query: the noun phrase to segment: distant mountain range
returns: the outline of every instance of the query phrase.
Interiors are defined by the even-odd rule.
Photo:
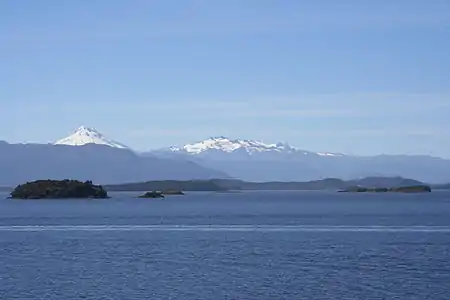
[[[108,140],[96,131],[85,127],[81,127],[69,137],[52,144],[11,144],[4,142],[0,142],[0,186],[13,186],[28,181],[40,179],[65,179],[90,180],[100,184],[106,184],[166,179],[172,179],[185,180],[194,179],[228,178],[228,174],[201,166],[194,162],[187,160],[177,160],[152,156],[141,156],[119,143]]]
[[[190,154],[195,155],[217,153],[230,154],[237,154],[253,156],[259,154],[295,154],[325,156],[339,157],[345,155],[338,153],[331,153],[327,152],[323,153],[316,153],[297,149],[286,143],[267,144],[260,141],[236,139],[230,139],[224,136],[212,137],[202,141],[191,144],[189,144],[179,147],[174,146],[164,149],[159,150],[162,151],[169,151],[175,153]]]
[[[147,155],[153,155],[181,160],[190,160],[206,167],[222,171],[233,177],[248,181],[300,181],[317,180],[325,178],[340,178],[346,180],[375,176],[383,176],[392,177],[398,176],[417,179],[424,182],[441,183],[450,181],[450,160],[430,156],[412,155],[391,155],[363,156],[353,156],[330,152],[321,152],[317,153],[296,148],[286,143],[268,144],[258,141],[231,139],[224,137],[213,137],[202,141],[187,145],[156,150],[148,152]]]
[[[339,178],[343,180],[360,179],[366,177],[398,177],[411,178],[428,183],[443,183],[450,182],[450,160],[430,156],[398,155],[356,156],[330,152],[312,152],[296,148],[286,143],[265,143],[261,141],[215,137],[189,144],[153,150],[143,153],[134,151],[125,145],[107,137],[95,129],[82,126],[66,137],[59,140],[52,144],[9,144],[5,142],[0,143],[0,162],[2,170],[0,174],[0,186],[15,184],[28,180],[45,179],[61,179],[68,178],[82,180],[90,179],[97,183],[107,184],[156,180],[174,180],[230,178],[253,182],[302,182],[327,178]]]

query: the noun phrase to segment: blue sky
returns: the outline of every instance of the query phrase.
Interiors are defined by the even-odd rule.
[[[269,142],[286,141],[295,146],[312,151],[332,151],[363,155],[383,153],[431,154],[450,158],[450,1],[388,0],[325,0],[321,1],[283,0],[166,0],[162,1],[138,0],[131,1],[105,0],[62,1],[56,0],[29,1],[3,0],[0,4],[0,106],[3,114],[0,120],[0,139],[12,142],[48,142],[66,135],[81,125],[93,126],[109,136],[134,148],[142,150],[195,141],[211,136],[223,135],[231,137],[263,140]]]

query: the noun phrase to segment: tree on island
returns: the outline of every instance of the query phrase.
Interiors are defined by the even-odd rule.
[[[106,191],[102,186],[93,184],[92,181],[87,181],[83,182],[76,180],[39,180],[19,185],[11,192],[10,197],[18,199],[41,199],[46,198],[50,199],[67,198],[107,198],[108,196]]]

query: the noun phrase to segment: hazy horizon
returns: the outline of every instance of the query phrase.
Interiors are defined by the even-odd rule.
[[[442,0],[430,2],[416,0],[344,1],[200,1],[87,1],[67,2],[48,0],[23,4],[17,1],[5,0],[0,3],[0,79],[3,83],[0,98],[4,113],[0,121],[0,139],[12,143],[32,142],[50,143],[66,136],[82,125],[96,128],[107,137],[140,151],[196,142],[212,136],[260,140],[269,143],[284,142],[301,149],[317,152],[334,152],[357,155],[396,154],[422,154],[450,158],[450,89],[448,85],[450,78],[450,2]]]

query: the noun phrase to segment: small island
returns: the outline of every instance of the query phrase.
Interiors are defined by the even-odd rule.
[[[156,191],[152,191],[151,192],[147,192],[144,194],[137,197],[139,198],[164,198],[164,196],[162,192]]]
[[[407,186],[403,187],[385,188],[375,187],[377,188],[363,187],[351,187],[347,189],[343,190],[338,191],[340,192],[367,193],[384,193],[388,192],[407,193],[418,193],[431,192],[431,188],[429,186],[423,185],[419,185],[417,186]]]
[[[98,199],[103,198],[109,198],[106,191],[101,185],[95,185],[90,181],[83,182],[75,180],[69,180],[39,180],[19,185],[10,193],[10,198],[17,199],[54,199],[77,198],[94,198]]]
[[[179,190],[168,190],[164,191],[155,191],[147,192],[144,194],[137,197],[139,198],[164,198],[166,194],[167,195],[185,195],[183,191]]]

